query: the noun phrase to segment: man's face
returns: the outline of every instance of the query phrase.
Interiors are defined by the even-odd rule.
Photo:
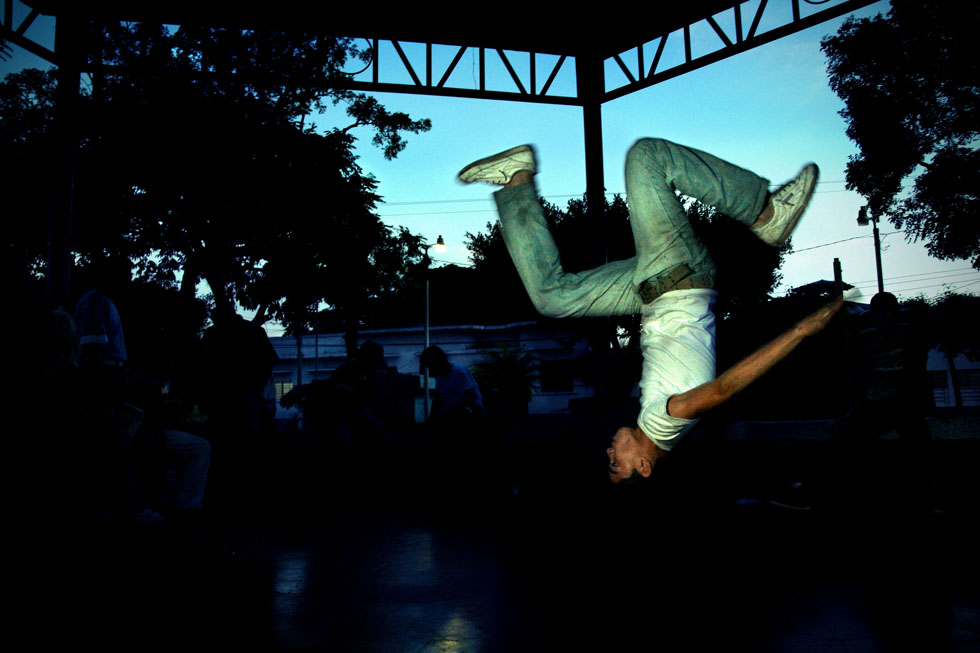
[[[640,451],[632,429],[623,426],[615,433],[609,447],[606,451],[609,459],[609,478],[614,483],[618,483],[632,475],[638,464],[640,457]]]
[[[428,366],[428,372],[431,377],[442,377],[449,373],[450,369],[450,365],[447,363],[443,364],[438,361],[432,361]]]

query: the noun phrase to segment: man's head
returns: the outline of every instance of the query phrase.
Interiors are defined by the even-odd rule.
[[[372,341],[366,341],[360,345],[356,353],[356,359],[363,372],[371,372],[383,369],[386,367],[384,360],[384,352],[382,344]]]
[[[442,376],[448,373],[450,369],[448,358],[444,351],[437,346],[431,346],[423,351],[420,360],[420,364],[423,370],[427,367],[431,376]]]
[[[871,300],[869,306],[872,314],[876,316],[884,316],[891,317],[895,315],[901,310],[897,299],[893,294],[886,292],[879,292],[874,295]]]
[[[609,447],[606,452],[609,459],[609,477],[614,484],[639,482],[650,477],[657,460],[666,454],[665,450],[659,448],[638,428],[622,427],[615,433]]]

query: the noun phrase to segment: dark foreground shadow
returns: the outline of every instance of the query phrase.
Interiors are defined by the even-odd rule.
[[[179,647],[186,649],[397,651],[457,650],[476,651],[608,650],[614,649],[792,651],[976,650],[978,643],[977,537],[972,528],[978,496],[959,496],[956,510],[912,514],[900,506],[864,505],[848,512],[783,510],[736,500],[775,476],[787,451],[705,443],[678,451],[648,494],[625,497],[611,491],[602,477],[602,443],[561,426],[553,434],[512,433],[459,469],[432,450],[407,444],[373,456],[339,455],[287,440],[272,451],[266,484],[201,514],[143,526],[98,522],[81,516],[42,522],[31,532],[28,615],[37,644],[89,643],[103,650]],[[956,452],[956,460],[977,460],[975,448]]]

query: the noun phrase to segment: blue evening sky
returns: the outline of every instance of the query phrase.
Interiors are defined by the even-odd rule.
[[[657,136],[702,149],[750,169],[778,184],[795,175],[804,162],[815,161],[821,167],[821,181],[812,205],[793,238],[794,251],[783,265],[783,283],[776,293],[816,280],[833,278],[833,258],[840,258],[845,280],[861,288],[866,302],[877,288],[871,228],[855,224],[862,197],[844,188],[844,168],[855,147],[845,134],[846,125],[838,113],[843,105],[827,84],[826,61],[818,45],[823,36],[835,32],[845,18],[839,18],[611,102],[602,108],[604,165],[607,193],[624,193],[623,162],[628,148],[638,137]],[[581,197],[585,187],[585,173],[582,113],[578,108],[491,101],[384,94],[377,96],[390,109],[433,119],[431,132],[411,137],[407,149],[393,161],[385,161],[365,129],[358,149],[363,167],[377,176],[385,203],[379,210],[386,223],[405,226],[433,241],[442,234],[450,248],[443,260],[466,263],[465,232],[483,231],[495,217],[488,186],[456,184],[455,175],[467,162],[523,142],[535,143],[540,157],[539,192],[551,201],[563,205],[571,197]],[[976,293],[980,288],[980,272],[972,269],[968,260],[941,262],[929,256],[921,243],[911,244],[887,222],[881,221],[883,267],[886,289],[901,297],[934,296],[947,288]],[[889,3],[882,1],[857,12],[859,16],[886,12]],[[616,85],[623,76],[617,69],[607,67],[607,80]]]
[[[604,165],[607,191],[624,193],[623,159],[630,145],[641,136],[657,136],[702,149],[756,172],[778,185],[795,174],[804,162],[813,160],[821,167],[821,180],[812,205],[793,238],[794,250],[783,265],[783,283],[777,295],[790,287],[833,277],[833,258],[840,258],[845,280],[858,286],[863,295],[852,298],[866,302],[877,290],[871,229],[855,224],[863,198],[843,186],[846,159],[857,151],[845,134],[841,102],[829,87],[819,41],[844,21],[841,17],[606,104],[602,109]],[[441,234],[450,249],[440,260],[466,264],[465,233],[482,231],[496,217],[486,184],[464,186],[455,181],[456,172],[467,162],[520,143],[535,143],[540,157],[539,191],[549,200],[561,205],[584,192],[585,174],[582,113],[580,108],[497,101],[442,98],[401,94],[377,94],[389,109],[432,119],[431,132],[409,136],[409,147],[393,161],[386,161],[379,150],[370,144],[371,132],[365,128],[356,129],[361,166],[377,178],[384,201],[378,211],[388,225],[402,225],[434,242]],[[939,261],[928,256],[923,245],[910,243],[886,221],[881,223],[885,288],[901,297],[934,296],[948,289],[974,293],[980,290],[980,274],[966,261]],[[475,67],[468,51],[451,79],[451,86],[475,86]],[[0,73],[43,63],[14,45],[14,58],[0,64]],[[325,115],[311,117],[320,127],[346,126],[346,116],[335,107]],[[397,78],[401,65],[394,53],[381,50],[381,64]],[[51,23],[41,18],[28,34],[40,42],[50,37]],[[508,89],[502,66],[490,67],[491,88]],[[575,77],[568,61],[555,83],[560,93]],[[777,1],[765,16],[777,24],[789,3]],[[888,2],[879,2],[855,13],[860,16],[888,12]],[[617,67],[606,67],[610,88],[626,80]],[[422,68],[421,47],[405,46],[417,68]],[[683,56],[669,39],[664,61]],[[700,27],[695,27],[695,57],[705,41],[697,38]],[[448,59],[456,49],[436,49],[437,55]],[[547,59],[539,65],[539,80],[547,75]],[[757,0],[747,3],[743,11],[753,10]]]

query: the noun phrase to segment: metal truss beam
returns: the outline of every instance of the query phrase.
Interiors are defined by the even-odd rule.
[[[351,78],[339,85],[355,90],[420,94],[448,97],[505,100],[564,105],[582,105],[578,97],[551,94],[554,81],[568,59],[567,55],[557,56],[543,84],[539,84],[537,69],[541,56],[533,51],[510,53],[498,48],[449,46],[457,49],[450,63],[437,69],[433,54],[433,43],[425,43],[424,59],[419,70],[406,54],[401,41],[372,39],[371,46],[370,81]],[[475,53],[478,72],[476,88],[469,88],[450,85],[450,77],[458,69],[460,61],[469,50]],[[489,61],[502,63],[508,78],[517,90],[504,90],[492,87],[486,78]],[[398,62],[388,61],[383,63],[379,55],[381,43],[389,43],[398,56]],[[516,56],[528,56],[528,72],[522,75],[516,70],[512,58]],[[409,84],[384,81],[406,72],[413,81]]]
[[[696,58],[692,56],[692,24],[670,34],[666,34],[611,57],[606,61],[613,61],[625,75],[627,83],[604,93],[601,100],[604,103],[657,84],[821,23],[872,4],[878,0],[846,0],[803,17],[800,10],[800,0],[791,0],[792,17],[787,23],[760,34],[758,28],[769,4],[768,0],[761,0],[755,12],[748,33],[744,32],[742,9],[745,1],[729,10],[733,13],[734,34],[729,35],[712,16],[703,19],[717,38],[711,37],[709,47],[717,47],[720,41],[721,48]],[[662,56],[669,39],[676,41],[677,36],[681,39],[684,55],[684,62],[661,70]],[[657,41],[657,48],[652,62],[647,68],[644,59],[644,47]],[[630,52],[635,53],[635,63],[629,66],[624,59]]]
[[[57,64],[55,52],[31,40],[26,33],[41,12],[36,9],[31,9],[27,16],[17,24],[15,24],[13,13],[14,0],[2,0],[2,14],[0,14],[0,35],[6,40],[52,63]]]
[[[580,107],[597,101],[601,104],[657,84],[872,4],[877,0],[823,0],[837,3],[802,17],[801,3],[809,0],[758,0],[758,7],[751,13],[744,1],[719,16],[732,12],[734,29],[729,34],[712,15],[701,20],[711,29],[701,31],[695,44],[692,29],[699,21],[658,37],[608,58],[624,75],[627,83],[597,95],[583,92],[577,74],[569,74],[575,89],[570,94],[560,95],[553,93],[553,82],[563,69],[586,67],[593,70],[597,67],[582,59],[588,55],[546,55],[554,60],[542,85],[537,74],[543,56],[533,51],[506,51],[494,48],[423,43],[424,57],[411,58],[406,54],[404,41],[369,39],[372,56],[368,69],[338,82],[339,87],[368,92],[386,92],[464,98],[515,101]],[[25,33],[39,13],[35,8],[18,24],[14,24],[12,6],[15,0],[2,0],[2,10],[0,32],[8,41],[56,64],[56,53],[31,40]],[[452,84],[450,78],[468,52],[474,53],[477,78],[471,88]],[[784,24],[760,34],[758,30],[765,13],[774,6],[784,7],[790,5],[792,17]],[[667,68],[661,68],[667,43],[683,46],[683,62]],[[433,47],[456,48],[449,64],[435,62]],[[506,72],[504,80],[488,81],[488,66],[502,66]],[[521,74],[516,70],[514,57],[527,57],[528,65]],[[383,59],[379,56],[382,43],[393,49],[397,56]],[[657,43],[652,62],[645,61],[645,48]],[[705,55],[693,57],[695,45],[701,50],[717,48]],[[750,13],[752,17],[747,30],[742,17]],[[411,82],[401,82],[407,74]],[[815,1],[807,4],[821,6]]]

